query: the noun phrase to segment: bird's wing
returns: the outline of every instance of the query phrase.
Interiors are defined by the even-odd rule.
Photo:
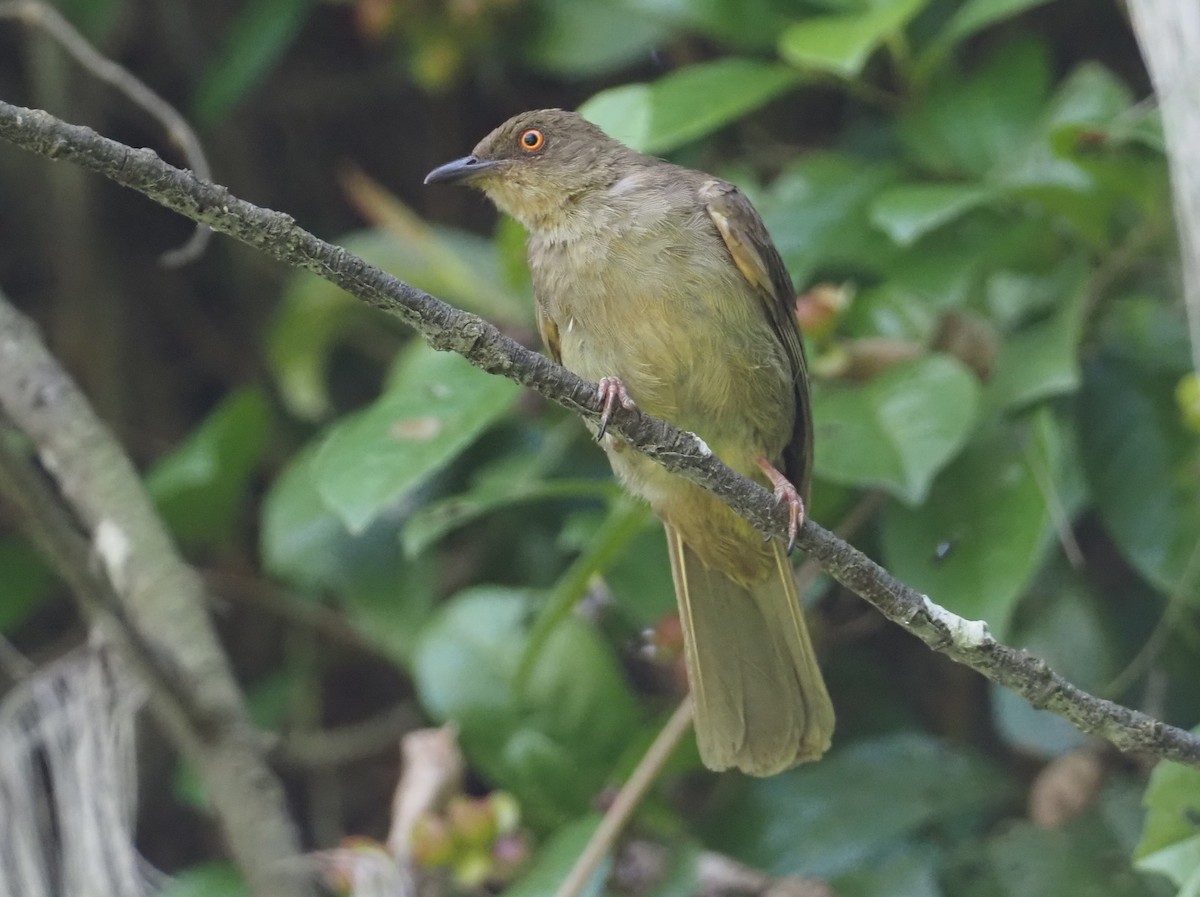
[[[762,301],[768,320],[784,348],[791,364],[796,395],[797,413],[792,441],[785,453],[785,471],[807,500],[812,464],[812,424],[807,367],[802,343],[795,317],[794,288],[783,261],[758,213],[746,197],[733,185],[717,179],[710,179],[700,187],[700,198],[738,269]]]

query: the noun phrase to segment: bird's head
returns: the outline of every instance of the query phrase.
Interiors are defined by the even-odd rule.
[[[463,183],[481,189],[496,206],[534,231],[547,217],[586,202],[589,193],[608,186],[618,179],[624,163],[639,156],[574,112],[557,109],[524,112],[503,123],[478,143],[471,154],[436,168],[426,176],[425,183]]]

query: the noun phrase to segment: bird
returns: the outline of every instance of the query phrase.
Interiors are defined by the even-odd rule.
[[[457,183],[480,189],[495,206],[525,227],[539,332],[552,359],[597,384],[603,411],[594,429],[620,482],[647,501],[664,524],[684,641],[686,666],[701,760],[709,768],[766,777],[823,755],[831,743],[835,715],[805,622],[789,554],[806,510],[813,464],[813,431],[806,359],[794,311],[795,289],[781,257],[753,204],[731,182],[636,152],[571,110],[547,109],[518,113],[483,138],[470,154],[433,169],[425,184]],[[731,468],[768,486],[789,511],[789,539],[767,538],[703,488],[667,470],[606,430],[617,404],[664,419],[697,435]]]

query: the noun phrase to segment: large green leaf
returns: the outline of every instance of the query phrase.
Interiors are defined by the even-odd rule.
[[[270,411],[263,393],[259,389],[246,388],[235,392],[225,399],[187,439],[169,454],[158,460],[147,475],[147,486],[162,515],[178,539],[189,544],[217,544],[230,538],[237,513],[247,503],[247,484],[265,450],[270,427]]]
[[[987,842],[987,855],[991,871],[999,886],[1001,897],[1091,897],[1098,894],[1107,897],[1151,897],[1157,893],[1144,878],[1132,870],[1113,834],[1096,815],[1077,817],[1064,829],[1050,830],[1027,821],[1020,821],[1006,828]]]
[[[706,834],[709,846],[773,875],[833,876],[859,869],[873,860],[906,847],[912,849],[911,839],[925,826],[954,818],[960,826],[968,816],[982,817],[1006,790],[995,772],[980,759],[918,734],[894,734],[851,743],[820,763],[795,769],[771,778],[749,781],[736,799],[712,812]]]
[[[291,600],[304,601],[334,593],[344,609],[346,621],[366,639],[403,664],[407,664],[416,636],[431,610],[436,588],[431,564],[425,559],[406,559],[399,543],[396,522],[383,518],[359,533],[351,533],[322,500],[314,484],[311,465],[318,446],[314,443],[301,452],[275,480],[264,501],[261,528],[261,550],[265,569],[297,588],[287,596]]]
[[[629,84],[599,92],[580,107],[579,113],[625,144],[647,153],[664,153],[705,135],[751,112],[795,85],[800,78],[793,70],[781,65],[739,58],[728,58],[680,69],[650,84]]]
[[[975,184],[903,184],[889,188],[881,193],[870,207],[871,222],[886,232],[898,245],[909,246],[927,233],[959,217],[968,211],[990,201],[996,194],[992,188]]]
[[[1059,307],[1046,317],[1016,331],[1002,345],[987,391],[987,403],[991,408],[1006,409],[1019,408],[1050,397],[1075,392],[1081,381],[1079,347],[1087,294],[1084,283],[1085,272],[1079,265],[1069,264],[1065,268],[1065,276],[1053,278],[1058,287]]]
[[[527,635],[526,624],[531,607],[528,594],[497,588],[480,588],[461,594],[444,606],[421,636],[412,670],[423,706],[438,720],[452,720],[460,727],[463,745],[471,759],[492,782],[517,794],[528,813],[540,824],[556,823],[586,810],[607,779],[625,744],[638,730],[638,707],[610,650],[589,625],[575,616],[562,621],[549,635],[525,677],[518,675]]]
[[[1200,602],[1200,478],[1196,474],[1200,461],[1200,439],[1184,425],[1173,395],[1179,375],[1104,356],[1087,366],[1079,403],[1079,438],[1085,473],[1094,500],[1107,527],[1123,554],[1141,574],[1167,593],[1194,603]]]
[[[949,74],[935,82],[927,96],[907,107],[900,117],[900,134],[912,158],[936,174],[951,177],[982,177],[1024,150],[1037,132],[1049,90],[1051,73],[1048,49],[1040,41],[1029,39],[1006,42],[991,53],[979,67],[967,74]]]
[[[838,876],[833,883],[838,897],[928,897],[942,897],[943,892],[938,884],[936,856],[932,850],[905,849],[883,859],[867,864],[847,874]]]
[[[810,153],[787,168],[757,203],[759,209],[798,287],[803,288],[815,273],[822,270],[848,268],[873,274],[881,273],[899,253],[896,245],[870,223],[868,209],[879,192],[895,181],[899,170],[893,165],[833,153]]]
[[[989,26],[1005,19],[1013,17],[1028,9],[1044,4],[1049,0],[967,0],[958,10],[947,24],[943,33],[951,41],[958,42]]]
[[[833,73],[845,77],[853,77],[860,72],[873,51],[891,35],[900,30],[927,4],[929,0],[889,0],[869,7],[863,11],[845,15],[815,17],[798,22],[787,28],[780,38],[779,51],[782,58],[795,65]]]
[[[1167,875],[1181,890],[1181,894],[1193,895],[1200,892],[1200,834],[1197,830],[1196,820],[1200,815],[1200,771],[1170,761],[1160,761],[1154,768],[1143,799],[1146,810],[1144,830],[1134,853],[1138,868]]]
[[[883,548],[886,565],[896,576],[960,616],[986,620],[1003,639],[1017,601],[1039,568],[1051,536],[1049,500],[1063,502],[1063,496],[1046,496],[1042,484],[1057,482],[1066,451],[1058,428],[1049,412],[1040,412],[1026,425],[994,427],[972,443],[965,452],[939,475],[925,503],[918,507],[889,506],[884,524]]]
[[[314,443],[303,449],[273,481],[263,503],[260,544],[264,567],[271,574],[304,589],[320,589],[338,585],[345,581],[345,561],[349,546],[354,540],[342,523],[322,501],[314,483],[311,466],[318,446]]]
[[[404,352],[383,394],[372,406],[339,422],[331,429],[312,462],[311,471],[322,500],[334,510],[352,532],[360,532],[380,514],[449,463],[479,435],[508,411],[520,390],[512,381],[477,370],[458,354],[436,352],[423,343],[415,343]]]
[[[1045,4],[1049,0],[966,0],[949,19],[942,30],[924,51],[917,65],[918,71],[924,75],[930,73],[942,62],[949,51],[958,44],[982,30],[1006,19],[1014,17],[1031,8]]]
[[[814,469],[819,477],[843,484],[881,487],[909,503],[922,502],[936,473],[965,445],[975,423],[980,391],[976,378],[959,362],[947,356],[933,355],[895,366],[866,385],[835,387],[820,391],[814,404],[814,428],[817,450]]]

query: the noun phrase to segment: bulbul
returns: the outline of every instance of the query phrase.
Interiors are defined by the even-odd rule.
[[[825,753],[835,719],[803,617],[786,544],[764,536],[703,489],[667,471],[603,429],[615,403],[637,408],[699,435],[729,467],[767,484],[790,507],[791,537],[802,521],[812,468],[812,426],[805,357],[794,313],[794,291],[789,275],[756,210],[731,183],[637,153],[573,112],[554,109],[518,114],[485,137],[470,155],[434,169],[425,183],[462,182],[481,189],[496,206],[526,227],[539,330],[552,357],[579,375],[598,382],[605,409],[597,433],[615,472],[628,488],[647,500],[665,525],[684,639],[701,758],[714,771],[734,767],[754,775],[769,775]]]

